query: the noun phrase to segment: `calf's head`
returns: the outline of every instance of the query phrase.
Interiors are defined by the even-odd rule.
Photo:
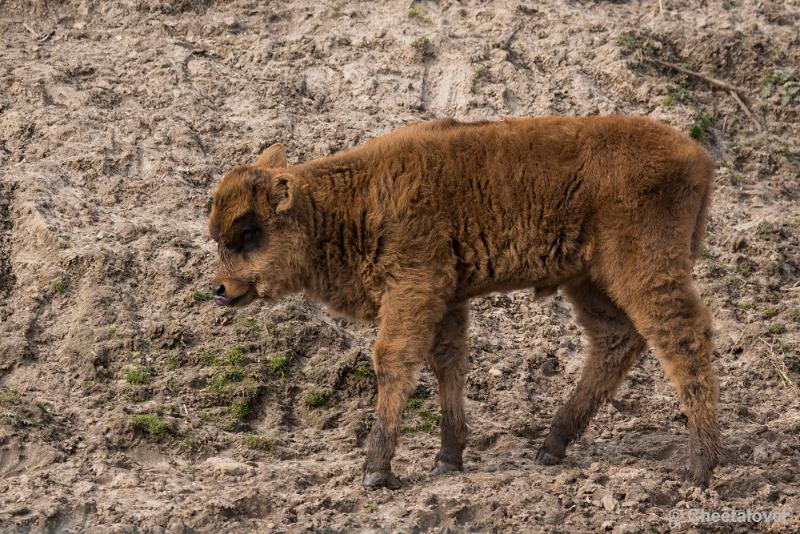
[[[304,199],[296,178],[285,170],[287,159],[282,145],[273,145],[264,152],[253,165],[238,166],[228,171],[215,192],[209,222],[210,235],[218,244],[219,258],[217,272],[212,284],[215,302],[220,305],[245,305],[257,298],[271,300],[302,289],[308,248],[302,222]]]

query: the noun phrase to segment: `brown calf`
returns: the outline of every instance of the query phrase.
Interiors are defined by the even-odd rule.
[[[253,165],[235,167],[226,174],[215,195],[210,220],[210,233],[219,244],[220,264],[214,287],[219,305],[245,304],[256,298],[273,299],[299,290],[343,314],[380,323],[373,359],[378,380],[377,417],[368,440],[363,482],[368,486],[398,486],[390,468],[403,409],[416,386],[416,370],[427,361],[438,379],[442,413],[441,446],[433,468],[435,474],[460,469],[467,435],[463,402],[464,377],[469,368],[467,344],[468,299],[494,291],[529,288],[548,294],[560,287],[570,300],[589,339],[589,353],[578,386],[556,415],[537,457],[544,465],[560,461],[568,444],[582,433],[597,410],[611,395],[648,344],[654,348],[676,390],[689,422],[691,479],[705,486],[718,460],[717,379],[711,360],[713,323],[692,282],[691,270],[704,233],[713,173],[713,162],[695,142],[671,128],[641,117],[590,118],[545,118],[469,124],[448,120],[413,125],[333,156],[288,168],[283,146],[271,146]]]

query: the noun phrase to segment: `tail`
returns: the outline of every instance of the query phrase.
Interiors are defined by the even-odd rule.
[[[698,181],[703,185],[702,197],[691,240],[691,251],[694,258],[699,256],[705,238],[708,214],[710,206],[713,179],[714,175],[714,164],[708,155],[703,151],[700,168],[694,172],[699,172]]]

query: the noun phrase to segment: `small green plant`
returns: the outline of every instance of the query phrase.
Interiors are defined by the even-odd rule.
[[[243,445],[250,449],[266,451],[271,451],[275,449],[275,443],[270,439],[266,437],[257,435],[251,435],[243,437]]]
[[[800,81],[797,77],[794,69],[785,69],[781,70],[776,70],[766,75],[762,82],[761,97],[768,98],[776,92],[780,95],[780,105],[784,107],[796,99],[800,100]]]
[[[366,506],[366,510],[370,513],[375,513],[378,509],[378,504],[374,502],[368,502]]]
[[[770,326],[769,329],[770,334],[775,335],[780,335],[786,332],[786,326],[781,323],[775,323]]]
[[[205,290],[201,290],[199,291],[195,291],[192,296],[194,302],[196,303],[209,301],[213,299],[213,295],[211,291]]]
[[[211,391],[219,395],[229,393],[233,388],[231,383],[240,381],[244,378],[244,374],[241,369],[233,367],[228,367],[217,370],[208,382],[208,386]]]
[[[437,425],[441,423],[441,415],[433,413],[427,410],[418,410],[417,416],[428,422],[437,424]]]
[[[369,367],[364,365],[360,365],[352,369],[352,375],[360,379],[368,379],[372,377],[372,371]]]
[[[796,308],[797,309],[794,309],[789,312],[789,316],[792,321],[798,323],[800,323],[800,309]]]
[[[421,61],[427,57],[432,56],[433,54],[431,41],[426,37],[423,36],[416,39],[411,43],[411,47],[415,50],[415,54],[417,61]]]
[[[754,306],[752,302],[746,301],[740,301],[738,305],[741,310],[749,311],[754,309]]]
[[[418,424],[402,424],[400,429],[403,434],[412,434],[420,432],[435,434],[437,430],[437,426],[431,422],[426,421]]]
[[[21,400],[21,396],[17,393],[11,390],[4,390],[0,392],[0,403],[16,403]]]
[[[744,280],[741,276],[737,275],[730,275],[725,278],[725,284],[731,286],[736,287],[740,286],[744,284]]]
[[[237,346],[233,346],[228,349],[225,354],[225,363],[232,366],[241,366],[246,364],[248,360],[241,348]]]
[[[191,438],[186,438],[179,440],[178,445],[184,449],[187,449],[192,452],[197,451],[200,447],[200,443],[197,439]]]
[[[745,175],[737,173],[733,173],[730,177],[730,182],[732,185],[741,186],[747,183],[747,179]]]
[[[489,78],[489,69],[483,65],[479,65],[475,70],[473,76],[473,80],[476,81],[484,80]]]
[[[198,356],[199,360],[202,365],[207,366],[217,365],[219,360],[219,354],[217,349],[211,347],[207,347],[202,350]]]
[[[709,113],[701,112],[690,129],[689,136],[699,141],[705,140],[708,134],[713,118]]]
[[[663,103],[669,107],[677,102],[681,103],[686,101],[688,94],[686,89],[681,86],[675,91],[669,94],[664,98]]]
[[[4,419],[6,422],[12,426],[19,428],[33,425],[34,422],[11,411],[6,411],[1,413],[0,414],[0,418]]]
[[[416,398],[410,398],[407,402],[407,409],[410,410],[417,410],[422,407],[423,403],[422,399]]]
[[[424,15],[424,11],[422,8],[418,7],[413,7],[409,9],[408,8],[407,14],[409,18],[416,19],[422,19]]]
[[[271,358],[269,362],[269,366],[272,373],[279,375],[283,378],[285,378],[288,365],[288,361],[286,357],[278,355]]]
[[[335,17],[339,17],[343,15],[342,9],[342,5],[338,2],[334,2],[328,6],[332,16]]]
[[[315,390],[310,392],[305,396],[303,400],[304,404],[307,408],[316,408],[322,406],[326,402],[328,398],[327,394],[319,390]]]
[[[238,421],[242,421],[246,419],[251,412],[251,408],[250,403],[244,400],[237,400],[232,403],[231,408],[231,412],[234,418]]]
[[[787,148],[782,148],[778,153],[791,163],[796,163],[800,162],[800,154],[793,153],[792,151]]]
[[[778,309],[776,307],[772,306],[768,306],[763,310],[761,314],[763,318],[768,319],[775,317],[778,313]]]
[[[407,402],[407,409],[410,413],[409,416],[419,418],[422,422],[415,424],[401,424],[401,432],[408,434],[419,432],[434,433],[441,421],[441,416],[431,412],[423,408],[423,400],[419,398],[413,397]]]
[[[158,439],[164,437],[169,431],[166,425],[158,416],[152,415],[137,415],[130,418],[130,427],[134,430],[143,432],[150,437]]]
[[[256,333],[261,332],[262,328],[256,321],[256,320],[250,317],[237,317],[234,321],[235,326],[237,331],[248,333]]]
[[[143,385],[149,383],[153,375],[151,368],[140,366],[131,366],[125,372],[125,378],[128,383],[135,385]]]
[[[212,423],[216,421],[216,417],[212,414],[208,413],[200,413],[200,420],[206,423]]]
[[[704,247],[705,248],[702,248],[699,255],[701,259],[708,260],[712,259],[713,257],[711,252],[708,248]]]
[[[62,278],[58,277],[52,281],[51,286],[53,291],[58,294],[64,294],[68,291],[69,287],[68,282]]]
[[[640,43],[640,39],[633,35],[625,35],[618,37],[616,42],[620,46],[628,48],[633,48],[637,47]]]
[[[765,234],[771,231],[772,229],[772,224],[767,221],[761,221],[757,224],[756,229],[756,233],[761,234]]]
[[[616,43],[628,53],[640,52],[648,56],[652,56],[658,53],[661,46],[661,44],[646,36],[642,36],[629,34],[618,37]]]

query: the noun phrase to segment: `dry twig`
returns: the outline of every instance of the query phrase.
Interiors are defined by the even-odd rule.
[[[659,59],[645,56],[644,60],[648,62],[672,69],[673,70],[696,78],[702,80],[711,85],[728,91],[736,102],[759,130],[764,129],[758,120],[757,120],[748,106],[748,98],[745,92],[741,89],[727,82],[710,77],[695,71],[690,70],[675,64],[663,61]]]
[[[37,38],[39,37],[39,34],[30,27],[27,23],[24,23],[22,24],[24,28]]]
[[[759,340],[767,346],[768,350],[767,356],[769,357],[771,363],[786,386],[793,391],[796,395],[800,396],[800,389],[793,379],[789,376],[789,372],[784,360],[775,351],[773,345],[768,342],[763,338],[759,336]]]
[[[727,354],[729,357],[735,349],[739,346],[741,342],[751,325],[752,324],[747,324],[742,330],[737,338],[731,346]]]

